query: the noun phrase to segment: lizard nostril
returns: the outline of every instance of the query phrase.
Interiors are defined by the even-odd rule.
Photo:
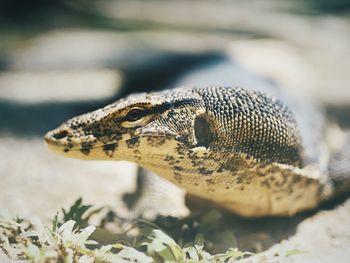
[[[67,137],[68,133],[66,130],[61,130],[63,131],[60,131],[54,134],[53,137],[58,140],[62,139],[66,137]]]

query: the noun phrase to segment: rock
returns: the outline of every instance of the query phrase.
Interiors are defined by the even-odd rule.
[[[311,15],[320,11],[305,2],[291,1],[244,1],[240,0],[232,2],[227,1],[218,3],[210,1],[190,2],[183,1],[161,2],[153,0],[145,1],[140,0],[120,1],[111,1],[101,0],[94,2],[96,12],[102,16],[117,21],[126,21],[130,23],[140,21],[162,28],[179,28],[185,30],[199,31],[214,35],[223,35],[223,32],[235,39],[253,39],[250,44],[249,50],[253,45],[260,50],[260,56],[252,59],[259,60],[263,51],[267,48],[262,65],[265,61],[269,66],[272,59],[291,59],[291,61],[283,61],[282,69],[286,64],[291,67],[294,63],[300,65],[300,61],[305,59],[307,65],[303,62],[303,67],[299,69],[301,76],[290,75],[289,78],[298,77],[306,78],[309,73],[316,75],[311,76],[314,86],[312,95],[328,105],[350,104],[350,91],[349,87],[350,77],[348,73],[350,66],[349,54],[350,34],[350,22],[347,16],[325,15]],[[258,38],[273,40],[281,40],[288,45],[279,46],[275,51],[272,47],[265,44],[258,46],[261,42],[254,40]],[[295,89],[310,89],[307,85]],[[287,51],[289,55],[285,54],[281,56],[281,51]],[[289,51],[293,52],[296,57],[292,57]],[[256,54],[256,50],[250,49]]]
[[[300,50],[284,41],[265,39],[260,40],[249,40],[233,41],[229,47],[229,52],[233,59],[245,69],[256,74],[256,75],[264,77],[276,83],[281,88],[295,97],[312,97],[316,92],[319,86],[319,83],[317,71],[311,66],[309,61],[303,56]]]
[[[325,52],[329,49],[324,41],[325,46],[320,45],[316,48],[294,45],[285,41],[266,39],[260,40],[245,40],[232,42],[229,49],[230,53],[237,62],[249,70],[258,74],[274,80],[283,88],[294,96],[301,97],[310,97],[316,101],[321,102],[327,105],[350,105],[350,91],[347,87],[350,82],[349,75],[345,73],[344,69],[349,68],[348,62],[339,58],[342,56],[348,56],[343,47],[335,48],[330,48],[333,52]],[[343,41],[339,35],[339,42]],[[337,61],[337,65],[333,64]]]
[[[203,37],[187,34],[145,32],[129,33],[120,33],[108,31],[80,30],[63,30],[61,31],[51,31],[33,39],[20,48],[8,51],[9,63],[11,69],[28,70],[46,70],[84,68],[117,68],[123,70],[128,70],[138,68],[148,69],[146,67],[153,67],[165,60],[181,55],[198,55],[219,50],[220,42],[217,38],[207,37],[207,41],[203,41]]]

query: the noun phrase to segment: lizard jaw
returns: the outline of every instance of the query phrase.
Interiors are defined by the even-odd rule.
[[[64,125],[47,133],[44,138],[44,141],[50,151],[54,153],[66,157],[87,160],[123,160],[136,161],[131,157],[135,155],[134,151],[139,147],[135,146],[139,143],[140,137],[132,137],[128,134],[125,134],[115,141],[103,142],[101,140],[97,140],[93,135],[88,135],[77,137]],[[142,136],[146,142],[148,137],[154,137],[166,138],[168,134],[158,134],[154,136],[154,133],[147,134],[147,130]]]
[[[110,146],[110,149],[114,144],[112,143],[110,144],[94,146],[89,148],[84,148],[78,145],[71,148],[67,148],[67,146],[61,145],[58,144],[53,141],[45,136],[45,137],[44,141],[50,151],[54,153],[62,156],[76,159],[89,160],[107,160],[106,155],[106,150],[105,152],[106,147]],[[116,160],[119,159],[115,156],[110,155],[109,157],[112,159]]]

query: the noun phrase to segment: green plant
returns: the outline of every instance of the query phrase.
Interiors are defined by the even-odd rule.
[[[27,220],[18,218],[14,219],[0,218],[0,249],[7,257],[11,259],[37,263],[46,262],[95,262],[99,263],[130,262],[150,263],[155,262],[184,262],[188,263],[201,262],[232,262],[255,254],[240,251],[236,248],[230,248],[224,253],[212,254],[205,250],[205,236],[201,233],[197,233],[193,242],[181,245],[153,223],[142,220],[138,220],[129,224],[132,228],[136,227],[135,223],[142,224],[138,236],[134,236],[135,242],[129,242],[124,234],[109,233],[107,229],[88,224],[92,214],[99,213],[102,209],[93,210],[89,212],[92,206],[82,204],[82,200],[78,199],[67,211],[63,209],[63,215],[61,223],[58,212],[54,217],[49,228],[41,223],[33,224]],[[212,213],[203,217],[202,224],[211,225],[213,230],[213,224],[220,217],[216,214]],[[104,236],[110,234],[114,240],[107,244],[98,238],[97,231]],[[302,253],[298,250],[290,250],[284,257],[289,257]],[[260,258],[262,263],[265,259]]]

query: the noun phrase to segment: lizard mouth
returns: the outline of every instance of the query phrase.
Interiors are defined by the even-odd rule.
[[[80,159],[99,160],[105,160],[116,159],[114,160],[125,159],[129,155],[131,150],[136,149],[139,145],[141,137],[152,137],[150,138],[161,137],[167,139],[175,138],[176,134],[169,131],[165,132],[158,132],[156,135],[154,132],[144,131],[136,135],[132,136],[128,133],[122,134],[114,134],[115,138],[109,137],[97,137],[92,134],[85,134],[81,131],[71,129],[69,125],[64,124],[59,127],[46,133],[44,137],[44,141],[50,151],[63,156]],[[152,144],[151,140],[145,139],[145,143]],[[176,139],[180,141],[181,137]],[[153,149],[154,145],[152,145]]]
[[[57,142],[57,139],[52,139],[48,133],[44,139],[45,143],[49,150],[56,154],[77,159],[94,160],[105,160],[110,159],[106,157],[115,158],[122,154],[119,150],[117,155],[113,154],[116,147],[116,143],[100,144],[92,144],[91,141],[80,142],[78,143]]]

